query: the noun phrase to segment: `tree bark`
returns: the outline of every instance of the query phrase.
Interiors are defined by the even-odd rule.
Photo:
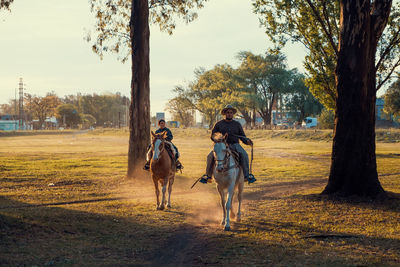
[[[391,1],[374,1],[374,8],[378,4],[386,4],[385,8],[381,10],[380,18],[375,16],[369,0],[358,0],[352,1],[340,0],[341,18],[338,60],[336,68],[336,82],[337,90],[334,134],[330,174],[328,183],[322,194],[336,194],[344,196],[353,195],[375,197],[385,192],[378,179],[375,149],[375,117],[376,83],[375,55],[378,41],[385,26],[390,12]]]
[[[129,113],[130,117],[129,127],[130,129],[128,159],[128,165],[127,178],[133,178],[137,167],[144,163],[148,145],[150,142],[150,119],[149,76],[150,69],[149,62],[149,34],[150,36],[148,17],[149,17],[148,0],[132,0],[131,8],[130,31],[130,35],[132,51],[132,66],[131,95],[131,100]]]

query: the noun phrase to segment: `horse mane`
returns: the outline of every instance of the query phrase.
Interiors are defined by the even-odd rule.
[[[224,140],[224,136],[223,134],[219,132],[215,132],[212,136],[211,139],[216,143],[225,141]]]
[[[163,141],[165,140],[164,135],[164,133],[155,133],[154,135],[153,133],[152,139],[152,143],[154,143],[156,139],[159,139]]]

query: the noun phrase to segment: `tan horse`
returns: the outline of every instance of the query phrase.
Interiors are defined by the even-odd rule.
[[[223,217],[222,224],[225,231],[230,231],[230,218],[234,218],[235,215],[232,209],[232,203],[235,190],[238,190],[238,209],[236,222],[239,222],[241,218],[241,204],[244,185],[244,178],[242,170],[235,160],[232,152],[226,142],[227,134],[223,135],[217,132],[212,136],[212,140],[215,142],[213,152],[215,162],[214,177],[217,184],[217,189],[220,195],[222,210],[223,208]]]
[[[175,163],[170,157],[165,147],[168,145],[165,140],[167,135],[166,131],[162,134],[155,134],[151,131],[152,137],[152,157],[150,163],[150,170],[153,181],[155,186],[155,190],[157,202],[157,210],[164,210],[166,201],[166,196],[167,183],[168,185],[168,198],[167,207],[170,208],[171,206],[171,197],[172,187],[174,180],[176,169]],[[160,204],[159,196],[160,192],[158,184],[159,182],[162,187],[162,199]]]

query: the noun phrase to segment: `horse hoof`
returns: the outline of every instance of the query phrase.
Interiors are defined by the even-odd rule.
[[[230,216],[231,219],[234,219],[236,217],[234,213],[231,213]]]
[[[230,226],[225,226],[224,231],[230,231],[231,230]]]
[[[160,206],[159,209],[160,210],[164,210],[165,207],[164,206]]]
[[[221,225],[225,225],[225,221],[223,221],[222,220]]]
[[[168,208],[172,208],[172,206],[168,204],[167,207]]]

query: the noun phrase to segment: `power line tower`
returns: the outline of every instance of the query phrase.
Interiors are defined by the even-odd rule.
[[[19,83],[19,129],[23,129],[24,127],[24,102],[23,104],[24,96],[24,87],[23,80],[24,79],[20,78]]]

